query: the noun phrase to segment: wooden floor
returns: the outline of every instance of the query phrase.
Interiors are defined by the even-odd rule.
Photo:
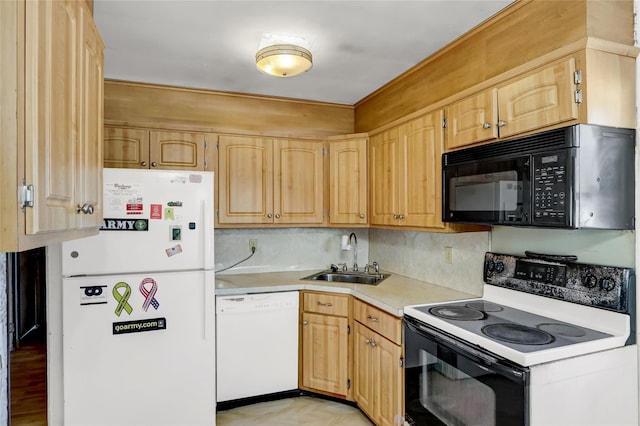
[[[47,425],[47,418],[46,369],[46,344],[40,339],[35,339],[22,345],[21,347],[10,354],[10,372],[11,426],[40,426]]]

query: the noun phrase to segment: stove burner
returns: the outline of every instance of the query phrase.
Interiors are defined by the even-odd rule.
[[[587,333],[581,328],[567,324],[551,323],[544,323],[536,326],[541,330],[554,335],[558,335],[563,336],[576,338],[584,336]]]
[[[482,332],[489,337],[502,341],[510,343],[530,345],[541,345],[548,344],[554,341],[555,339],[552,335],[545,331],[523,325],[511,323],[498,323],[482,327]]]
[[[481,301],[470,302],[466,304],[466,307],[476,310],[484,312],[501,312],[504,308],[497,304],[491,302],[485,301],[479,300]]]
[[[429,311],[434,316],[447,319],[469,321],[481,320],[485,318],[485,314],[479,310],[473,309],[463,306],[450,306],[447,305],[443,306],[438,306],[430,308]]]

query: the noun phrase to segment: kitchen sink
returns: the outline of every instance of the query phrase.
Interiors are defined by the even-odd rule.
[[[340,282],[360,284],[376,285],[378,284],[391,275],[392,274],[376,273],[352,272],[335,272],[331,270],[327,270],[302,278],[302,280],[309,280],[333,282]]]

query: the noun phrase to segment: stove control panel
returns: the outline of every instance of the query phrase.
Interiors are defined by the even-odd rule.
[[[484,273],[484,281],[489,284],[558,299],[589,306],[603,308],[620,312],[628,312],[628,302],[634,295],[629,293],[635,288],[635,274],[633,269],[571,262],[551,261],[539,259],[487,252],[485,256]]]

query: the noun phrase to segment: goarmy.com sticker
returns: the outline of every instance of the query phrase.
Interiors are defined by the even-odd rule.
[[[148,219],[125,219],[109,218],[105,218],[101,227],[100,226],[100,230],[105,231],[148,231]]]
[[[114,322],[112,330],[113,335],[122,334],[142,332],[160,330],[166,329],[166,318],[152,318],[148,319],[120,322]]]

